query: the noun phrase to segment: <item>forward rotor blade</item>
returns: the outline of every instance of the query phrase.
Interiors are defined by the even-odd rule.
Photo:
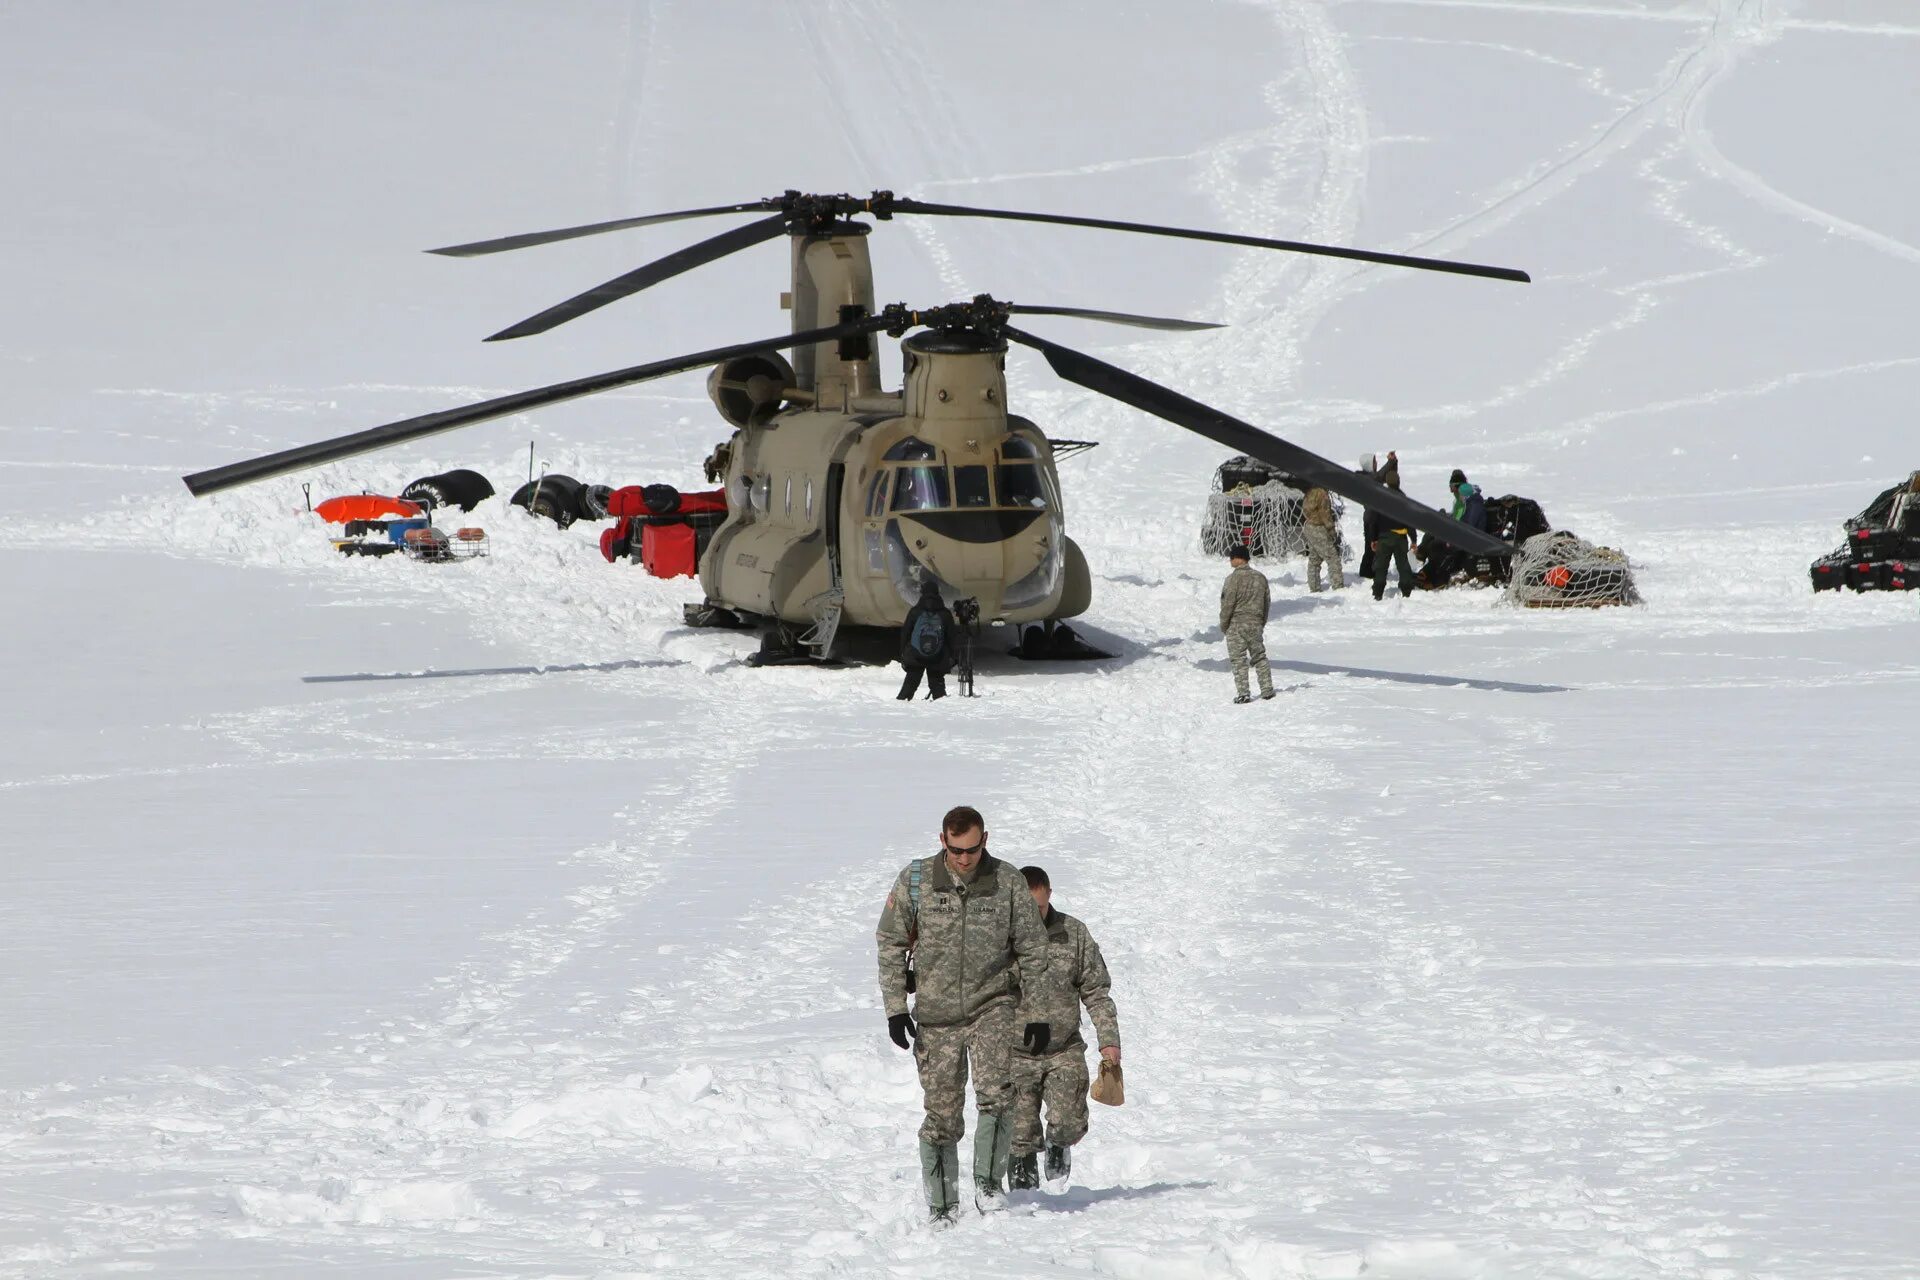
[[[891,204],[891,213],[990,218],[1086,227],[1149,234],[1288,251],[1381,264],[1528,283],[1531,277],[1522,270],[1453,261],[1258,237],[1095,218],[986,209],[930,203],[898,197]]]
[[[499,417],[722,362],[736,356],[831,341],[881,330],[894,321],[887,317],[867,317],[857,321],[648,363],[502,396],[460,408],[438,411],[183,477],[190,491],[198,497],[280,474],[403,443]]]
[[[425,252],[446,256],[467,257],[489,254],[620,230],[679,220],[733,213],[764,211],[778,207],[774,201],[760,200],[745,203],[641,216],[534,233],[525,233],[475,242],[430,249]]]
[[[1055,343],[1007,327],[1004,336],[1040,351],[1054,371],[1065,379],[1159,417],[1342,496],[1406,526],[1430,533],[1451,545],[1473,554],[1511,556],[1513,545],[1472,528],[1383,485],[1222,412],[1127,371]]]
[[[1224,324],[1172,318],[1165,318],[1078,308],[1013,304],[1008,308],[1012,314],[1045,315],[1078,318],[1156,330],[1193,331],[1223,328]]]
[[[784,214],[777,214],[730,230],[680,250],[595,287],[488,337],[486,341],[512,339],[542,332],[694,268],[786,234],[788,224]]]

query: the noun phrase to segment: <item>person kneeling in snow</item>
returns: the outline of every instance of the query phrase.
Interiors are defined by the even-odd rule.
[[[1014,1109],[1009,1188],[1033,1189],[1041,1185],[1040,1153],[1043,1145],[1042,1106],[1046,1107],[1044,1176],[1049,1192],[1063,1192],[1070,1175],[1070,1151],[1087,1133],[1089,1078],[1080,1028],[1082,1004],[1093,1022],[1103,1060],[1119,1064],[1121,1055],[1116,1006],[1110,995],[1110,978],[1100,948],[1082,922],[1051,907],[1050,879],[1043,868],[1030,865],[1021,869],[1048,934],[1048,958],[1043,989],[1026,999],[1034,1014],[1047,1020],[1050,1035],[1040,1051],[1019,1043],[1013,1046]]]

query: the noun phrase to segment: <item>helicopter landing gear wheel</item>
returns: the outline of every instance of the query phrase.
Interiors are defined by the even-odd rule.
[[[1012,656],[1032,661],[1083,661],[1105,659],[1114,655],[1094,648],[1081,639],[1071,626],[1060,620],[1049,620],[1024,627],[1019,645],[1011,651]]]
[[[748,665],[756,667],[806,664],[814,659],[811,651],[801,643],[796,632],[786,622],[772,621],[761,631],[759,651],[747,658]]]

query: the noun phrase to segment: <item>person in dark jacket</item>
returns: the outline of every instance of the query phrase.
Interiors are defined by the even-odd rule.
[[[1370,581],[1374,573],[1374,545],[1378,537],[1377,521],[1370,512],[1363,512],[1363,533],[1358,575],[1362,581]],[[1393,476],[1397,483],[1398,469],[1397,453],[1389,450],[1386,463],[1381,465],[1374,454],[1363,454],[1357,474],[1386,483],[1389,475]]]
[[[1410,528],[1393,523],[1393,517],[1383,517],[1368,509],[1365,516],[1363,530],[1374,555],[1372,582],[1373,599],[1383,599],[1390,558],[1398,570],[1401,597],[1411,596],[1415,587],[1414,575],[1408,559]],[[1382,472],[1382,480],[1386,487],[1396,492],[1401,491],[1397,467],[1391,472]]]
[[[945,675],[954,665],[956,621],[941,597],[938,580],[928,576],[922,583],[919,602],[910,610],[902,627],[900,660],[906,674],[897,699],[910,701],[917,692],[924,671],[927,679],[930,700],[946,696]]]
[[[1452,517],[1479,531],[1486,532],[1488,528],[1488,518],[1484,498],[1477,487],[1469,481],[1462,470],[1454,469],[1449,481],[1449,488],[1454,497]]]

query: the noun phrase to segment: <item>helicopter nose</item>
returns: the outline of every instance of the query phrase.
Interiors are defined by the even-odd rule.
[[[996,510],[924,512],[902,517],[902,531],[916,558],[939,579],[949,599],[975,598],[983,617],[991,619],[1003,614],[1009,585],[1026,579],[1039,566],[1048,552],[1048,530],[1041,511]]]

